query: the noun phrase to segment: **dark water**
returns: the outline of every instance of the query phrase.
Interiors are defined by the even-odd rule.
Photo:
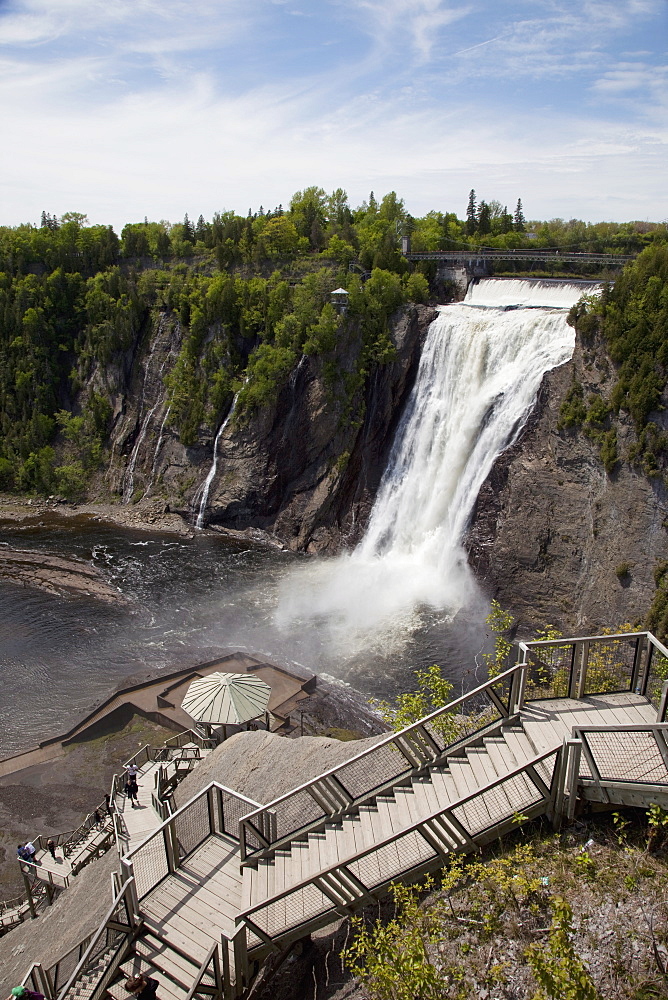
[[[412,670],[438,661],[458,686],[470,687],[484,672],[474,663],[474,655],[485,642],[484,605],[452,621],[446,616],[425,612],[399,633],[379,636],[360,650],[333,645],[331,635],[315,621],[293,622],[287,627],[278,625],[275,616],[280,587],[290,587],[290,575],[304,558],[278,551],[258,549],[201,531],[192,539],[122,529],[86,518],[61,518],[54,514],[20,524],[0,522],[0,542],[18,547],[83,558],[93,563],[129,601],[128,607],[111,607],[88,598],[62,598],[0,582],[0,757],[68,728],[128,676],[173,669],[237,649],[289,666],[293,664],[336,677],[373,696],[389,697],[411,686]]]

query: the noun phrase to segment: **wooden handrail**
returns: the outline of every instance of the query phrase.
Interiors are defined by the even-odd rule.
[[[537,786],[534,779],[528,772],[549,757],[554,755],[557,761],[562,751],[562,747],[556,747],[542,753],[507,773],[494,779],[475,791],[463,796],[441,809],[435,810],[400,830],[389,835],[359,853],[352,854],[323,870],[317,872],[316,876],[304,880],[271,896],[240,913],[239,919],[247,919],[250,915],[287,896],[313,883],[315,877],[320,878],[336,871],[339,867],[353,861],[357,861],[412,832],[418,831],[421,826],[438,817],[447,814],[486,793],[496,786],[509,780],[520,774],[526,773],[540,795],[541,799],[545,800],[545,795]]]
[[[108,922],[112,919],[119,904],[132,884],[133,878],[128,878],[123,885],[114,899],[103,921],[96,932],[90,940],[88,945],[70,977],[63,988],[58,995],[58,1000],[62,1000],[66,995],[68,991],[75,982],[85,967],[87,961],[103,934],[106,933]],[[133,908],[129,907],[130,913]]]
[[[341,770],[371,755],[391,743],[406,736],[444,714],[451,714],[453,709],[485,691],[499,682],[521,673],[527,665],[520,663],[499,674],[444,706],[436,710],[423,718],[399,731],[393,732],[358,754],[335,766],[271,801],[267,804],[241,818],[240,823],[248,823],[261,813],[270,810],[275,810],[276,806],[329,777],[334,776]],[[455,740],[452,745],[461,741]],[[443,751],[447,750],[446,746]]]

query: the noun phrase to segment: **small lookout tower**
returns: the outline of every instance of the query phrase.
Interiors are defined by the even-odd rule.
[[[340,287],[331,292],[331,303],[334,307],[339,315],[345,315],[347,309],[349,294],[347,290],[341,287]]]

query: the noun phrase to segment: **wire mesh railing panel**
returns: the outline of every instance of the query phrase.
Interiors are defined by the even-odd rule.
[[[656,710],[659,708],[664,683],[668,678],[668,659],[654,648],[651,661],[649,674],[646,689],[646,695],[649,700]]]
[[[285,837],[314,821],[321,819],[326,815],[323,809],[306,790],[301,790],[276,804],[276,834],[278,839]]]
[[[471,711],[464,714],[450,714],[442,716],[425,724],[424,728],[437,744],[441,753],[451,746],[489,726],[503,717],[499,709],[484,698],[479,700],[479,704],[471,707]]]
[[[169,874],[169,867],[164,838],[166,831],[160,831],[132,854],[132,861],[138,898],[142,898],[150,891],[164,878]]]
[[[252,922],[266,934],[274,937],[285,931],[299,926],[305,922],[333,908],[332,900],[327,896],[315,885],[311,883],[304,886],[287,895],[280,898],[253,912],[249,915]]]
[[[599,639],[590,642],[586,668],[584,695],[601,694],[616,691],[628,691],[632,689],[634,666],[638,639],[634,638],[619,637],[612,639]]]
[[[173,818],[173,823],[178,844],[179,860],[187,856],[197,847],[213,832],[209,809],[208,794],[201,794]]]
[[[544,796],[524,772],[504,780],[451,810],[452,814],[467,831],[469,835],[473,837],[516,815],[521,815],[524,810],[544,800]]]
[[[358,759],[343,764],[336,772],[337,779],[346,790],[353,800],[357,800],[373,790],[406,774],[412,769],[413,765],[408,761],[394,741],[381,745]]]
[[[46,971],[56,993],[63,989],[74,972],[85,951],[87,941],[84,941],[71,950],[50,968]]]
[[[437,853],[416,831],[410,831],[399,838],[351,862],[347,866],[352,874],[370,889],[382,884],[418,866],[428,860],[435,858]]]
[[[582,737],[592,754],[601,779],[606,781],[635,782],[653,784],[668,784],[668,771],[652,730],[642,731],[598,732],[584,732]],[[585,777],[581,766],[580,775]]]
[[[564,645],[529,648],[527,658],[528,663],[524,696],[527,701],[568,697],[574,644],[567,643]]]
[[[222,806],[222,828],[220,832],[236,839],[239,839],[239,822],[242,817],[248,813],[250,806],[247,802],[230,793],[221,791],[220,801]]]
[[[535,765],[535,770],[539,778],[540,777],[549,790],[551,789],[554,776],[555,757],[548,757]]]

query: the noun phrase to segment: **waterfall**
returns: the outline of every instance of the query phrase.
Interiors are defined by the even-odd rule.
[[[149,423],[159,403],[155,403],[145,416],[131,454],[127,469],[124,477],[123,486],[123,503],[127,504],[131,501],[134,490],[134,471],[140,448],[145,438]]]
[[[533,406],[544,373],[572,357],[575,333],[566,323],[567,311],[593,283],[488,279],[471,286],[464,302],[441,307],[429,330],[415,383],[398,430],[364,537],[354,551],[331,560],[319,560],[286,578],[276,618],[284,628],[315,618],[333,635],[360,638],[389,631],[413,628],[425,607],[452,614],[472,600],[478,590],[462,544],[477,495],[499,454],[515,441]]]
[[[204,526],[204,519],[210,487],[216,474],[218,458],[218,443],[234,412],[239,394],[235,394],[231,407],[227,415],[221,424],[216,434],[214,441],[212,465],[206,478],[202,486],[195,495],[195,502],[201,491],[201,498],[198,513],[195,524],[196,529],[202,529]]]
[[[144,500],[148,497],[154,482],[157,469],[157,464],[164,436],[165,427],[170,413],[171,405],[169,405],[163,417],[159,432],[151,469],[151,474],[149,482],[144,493]]]

